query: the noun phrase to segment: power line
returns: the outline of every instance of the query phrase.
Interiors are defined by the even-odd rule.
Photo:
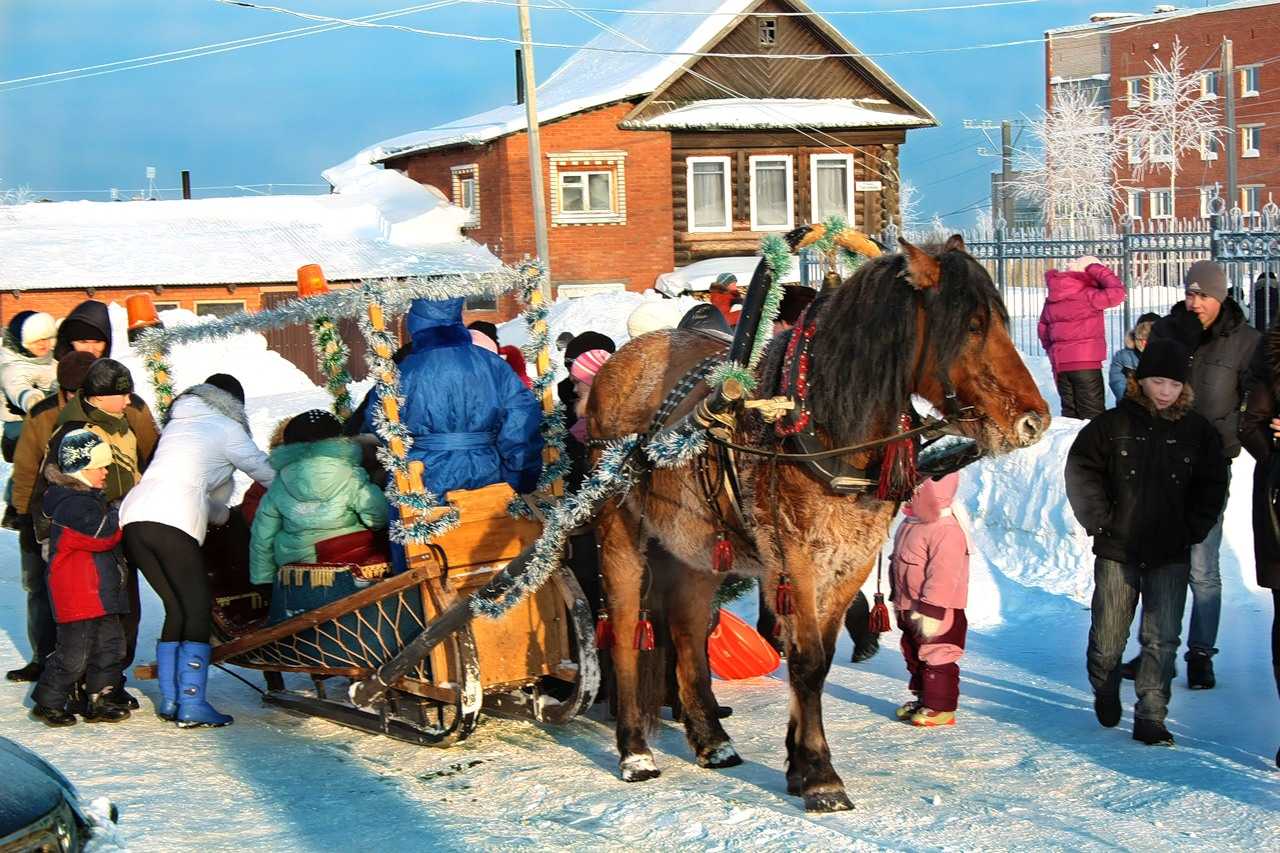
[[[714,11],[633,9],[597,7],[575,7],[576,11],[640,16],[732,17],[786,18],[858,16],[973,10],[1035,4],[1043,0],[999,0],[999,2],[986,2],[927,7],[853,10],[821,10],[780,12]],[[512,0],[462,0],[471,4],[515,7],[520,5]],[[530,3],[528,8],[548,10],[566,10],[561,6]]]

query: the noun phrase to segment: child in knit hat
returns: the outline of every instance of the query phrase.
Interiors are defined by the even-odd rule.
[[[4,422],[3,459],[12,463],[12,453],[19,436],[23,419],[33,406],[54,392],[56,364],[52,356],[53,344],[57,331],[54,319],[48,314],[42,312],[22,311],[15,315],[6,328],[0,365],[0,383],[4,391],[4,405],[0,410],[0,417]]]
[[[573,380],[576,399],[574,414],[577,418],[570,430],[570,434],[581,443],[586,443],[586,407],[592,384],[597,373],[610,357],[610,353],[602,349],[594,349],[586,352],[576,358],[570,370],[570,375]]]
[[[73,725],[77,719],[67,708],[69,696],[83,678],[88,701],[82,713],[85,722],[117,722],[128,718],[131,712],[109,700],[109,690],[121,682],[127,642],[120,615],[129,612],[125,566],[116,504],[108,502],[103,489],[112,460],[112,447],[88,429],[74,429],[63,435],[44,474],[49,482],[42,500],[42,510],[51,522],[48,588],[57,627],[56,649],[45,664],[33,695],[33,716],[53,727]]]

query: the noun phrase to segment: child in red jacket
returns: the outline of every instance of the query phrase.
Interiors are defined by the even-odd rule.
[[[965,614],[969,574],[969,556],[966,533],[950,509],[960,480],[955,472],[937,480],[927,479],[904,509],[905,517],[897,532],[891,562],[893,601],[902,635],[901,646],[910,676],[909,689],[918,697],[897,709],[898,718],[919,727],[954,725],[959,692],[959,669],[956,662],[963,654],[967,625]]]
[[[127,644],[120,616],[129,612],[126,584],[127,570],[123,556],[117,506],[108,502],[102,489],[113,458],[110,446],[90,430],[78,429],[67,432],[51,455],[53,461],[44,469],[48,485],[42,500],[42,510],[50,521],[48,588],[57,626],[56,651],[48,658],[33,695],[32,716],[53,727],[74,725],[76,716],[67,709],[69,696],[83,679],[88,700],[81,712],[85,722],[116,722],[129,718],[129,709],[112,704],[104,691],[120,683]]]

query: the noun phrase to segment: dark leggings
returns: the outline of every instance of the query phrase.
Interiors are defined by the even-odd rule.
[[[1278,693],[1280,693],[1280,588],[1272,589],[1273,601],[1273,622],[1271,638],[1271,648],[1274,674]]]
[[[189,535],[176,527],[154,522],[133,522],[124,526],[124,543],[130,562],[137,566],[161,599],[165,608],[165,619],[159,640],[167,642],[209,642],[212,630],[210,588],[200,545]]]

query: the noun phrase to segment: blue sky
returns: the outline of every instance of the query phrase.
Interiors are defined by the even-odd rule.
[[[79,198],[105,199],[109,186],[131,192],[145,186],[145,166],[156,166],[160,188],[177,188],[179,169],[191,169],[195,187],[258,184],[319,184],[321,171],[373,142],[509,102],[513,92],[513,48],[388,31],[346,29],[183,61],[24,89],[0,85],[0,189],[25,186],[59,200]],[[923,192],[923,209],[961,225],[973,221],[972,207],[989,195],[988,174],[999,162],[978,157],[983,134],[962,128],[963,119],[1034,116],[1043,100],[1043,46],[1033,44],[957,53],[880,58],[881,65],[940,118],[942,128],[912,132],[904,152],[904,172]],[[0,81],[308,26],[296,18],[202,0],[3,0],[0,4]],[[940,48],[1038,37],[1047,28],[1084,22],[1092,11],[1150,10],[1153,0],[1043,2],[993,9],[832,18],[835,25],[866,53]],[[460,3],[395,19],[411,26],[474,34],[519,35],[514,7]],[[534,39],[579,44],[594,36],[594,27],[564,12],[533,10]],[[406,7],[411,0],[263,0],[298,10],[347,17]],[[883,9],[951,5],[972,0],[813,0],[815,9]],[[541,80],[569,54],[565,50],[539,49],[535,56]],[[576,6],[625,8],[641,5],[637,0],[571,0]],[[196,195],[233,194],[221,189]]]

